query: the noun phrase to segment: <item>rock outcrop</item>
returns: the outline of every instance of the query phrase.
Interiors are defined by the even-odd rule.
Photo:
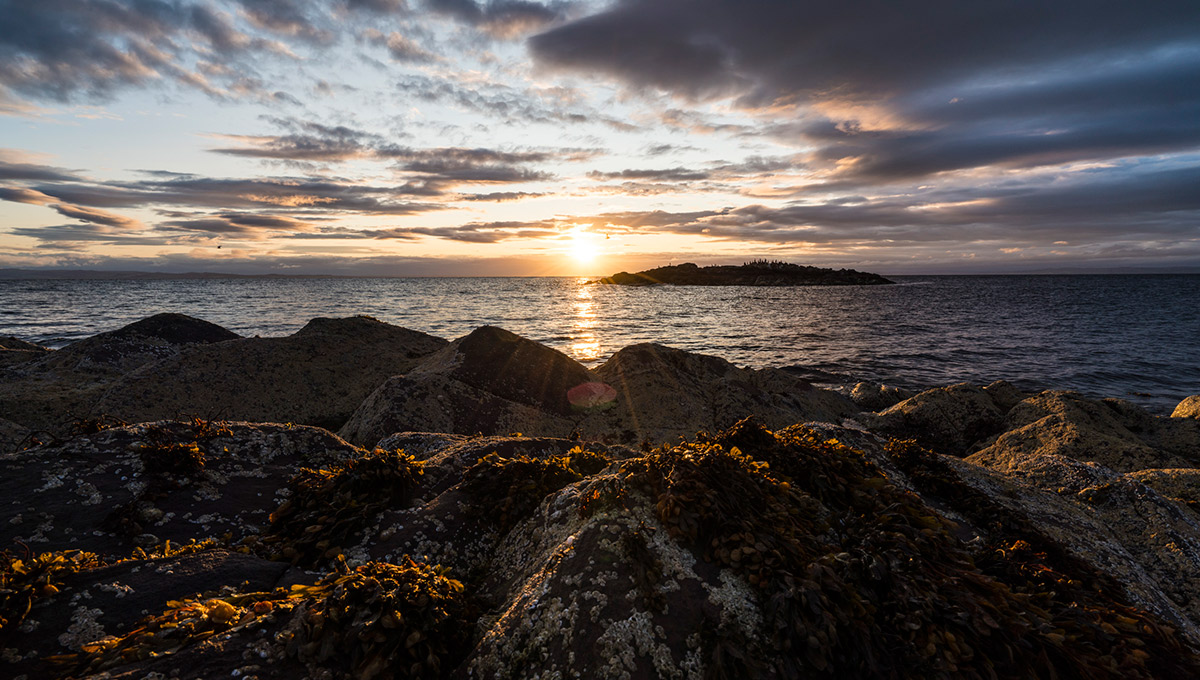
[[[743,370],[722,359],[682,351],[654,344],[639,344],[622,349],[602,365],[590,371],[564,354],[497,328],[484,326],[427,358],[407,374],[390,379],[367,398],[339,433],[349,441],[368,447],[393,432],[421,430],[463,434],[504,434],[515,432],[563,437],[572,436],[633,444],[668,441],[700,430],[723,428],[750,414],[775,427],[806,420],[836,420],[858,412],[852,402],[832,391],[820,389],[779,369]]]
[[[1193,467],[1200,464],[1200,421],[1181,418],[1159,418],[1134,405],[1119,399],[1090,400],[1075,392],[1048,391],[1022,401],[1009,411],[997,437],[970,458],[974,462],[1012,475],[1037,462],[1039,455],[1053,454],[1079,461],[1091,461],[1120,472],[1157,468]]]
[[[828,423],[772,430],[746,420],[715,435],[646,452],[559,439],[403,433],[388,441],[415,453],[355,450],[313,428],[177,423],[116,428],[0,460],[5,479],[44,480],[36,494],[54,517],[22,513],[14,531],[43,555],[0,554],[6,591],[0,603],[4,674],[52,678],[105,673],[109,678],[255,676],[262,678],[436,677],[902,677],[1022,677],[1185,678],[1200,673],[1200,521],[1183,503],[1094,463],[1076,491],[1051,491],[953,457]],[[129,517],[127,481],[133,476],[156,493],[154,505],[137,514],[173,544],[136,548],[85,515]],[[65,500],[72,495],[95,504],[70,515]],[[179,545],[188,529],[196,539],[224,532],[216,541]],[[135,444],[153,438],[157,455]],[[192,447],[204,454],[198,471]]]
[[[264,422],[290,422],[338,429],[366,397],[389,377],[407,372],[421,358],[447,345],[445,340],[361,316],[342,319],[315,318],[291,336],[275,338],[245,338],[187,348],[176,355],[134,371],[114,382],[95,407],[98,412],[130,422],[139,422],[184,416]]]
[[[1179,403],[1172,412],[1171,417],[1200,419],[1200,395],[1193,395],[1186,398]]]
[[[939,452],[962,456],[968,453],[973,445],[999,432],[1004,422],[1004,415],[991,394],[982,388],[965,383],[923,391],[884,410],[877,415],[863,413],[860,417],[870,430],[894,437],[915,438],[924,446]]]
[[[699,267],[692,263],[660,267],[635,273],[622,272],[591,282],[598,284],[641,286],[658,284],[711,286],[718,285],[761,286],[837,285],[870,285],[891,284],[895,282],[876,274],[846,269],[837,270],[779,262],[752,262],[740,266],[726,265]]]
[[[858,382],[852,388],[849,393],[850,398],[861,410],[876,412],[885,410],[915,395],[912,391],[892,386],[874,383]]]
[[[235,339],[239,336],[214,324],[180,314],[165,313],[155,315],[114,331],[102,333],[70,344],[57,351],[27,350],[8,350],[36,354],[0,368],[0,415],[33,430],[60,437],[70,432],[74,420],[101,415],[93,409],[96,402],[110,384],[129,371],[178,353],[186,347]]]

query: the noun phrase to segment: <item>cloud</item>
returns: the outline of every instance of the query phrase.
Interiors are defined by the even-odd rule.
[[[1200,5],[1190,2],[1161,2],[1152,13],[1127,4],[1003,2],[800,3],[742,3],[729,0],[626,0],[528,39],[534,58],[552,68],[606,75],[636,89],[660,89],[687,101],[723,98],[767,124],[757,132],[810,149],[812,168],[835,180],[865,183],[908,181],[955,170],[1020,168],[1175,152],[1200,147]],[[676,110],[663,121],[682,127],[704,118],[693,110]]]
[[[435,12],[452,17],[467,24],[477,26],[497,37],[509,38],[527,33],[562,19],[570,8],[567,2],[554,2],[545,4],[523,0],[491,0],[483,4],[470,0],[426,0],[426,5]]]
[[[0,156],[0,180],[22,180],[70,182],[79,179],[76,175],[62,169],[49,166],[10,160]]]
[[[141,223],[137,220],[94,208],[61,204],[51,206],[61,215],[94,224],[129,229],[141,227]]]

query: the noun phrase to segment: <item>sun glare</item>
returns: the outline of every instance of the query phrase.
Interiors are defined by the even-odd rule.
[[[580,263],[590,263],[594,261],[599,253],[599,242],[598,235],[587,231],[584,227],[576,227],[570,233],[569,250],[571,257]]]

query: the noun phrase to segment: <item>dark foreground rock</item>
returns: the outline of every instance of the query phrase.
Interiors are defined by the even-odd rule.
[[[642,286],[659,284],[686,285],[794,286],[803,285],[869,285],[890,284],[894,282],[876,274],[845,269],[838,270],[778,262],[752,262],[740,266],[726,265],[700,267],[692,263],[660,267],[635,273],[622,272],[596,280],[597,284]]]
[[[404,433],[385,442],[409,451],[357,450],[312,428],[173,423],[110,430],[1,459],[6,479],[40,480],[54,519],[25,513],[4,539],[21,536],[0,559],[0,644],[4,677],[212,678],[549,677],[789,678],[986,677],[1190,678],[1199,674],[1200,524],[1186,503],[1111,469],[1061,458],[1062,467],[1084,466],[1075,479],[1106,484],[1064,492],[864,431],[822,423],[771,431],[747,420],[718,434],[647,452],[560,439]],[[160,489],[152,507],[177,513],[139,513],[173,545],[131,549],[117,526],[101,541],[94,516],[127,516],[130,480]],[[187,528],[195,539],[223,531],[215,540],[178,547]],[[92,503],[85,512],[67,512],[70,493]],[[153,431],[160,449],[155,455],[138,445]],[[1121,507],[1132,508],[1135,519],[1119,520]]]
[[[178,353],[186,347],[235,339],[239,336],[214,324],[180,314],[165,313],[155,315],[114,331],[104,333],[72,343],[57,351],[17,348],[3,353],[18,352],[25,355],[21,360],[0,364],[0,413],[5,418],[47,436],[67,434],[75,420],[100,415],[93,411],[95,403],[111,383],[129,371]]]
[[[562,353],[495,327],[482,327],[424,360],[407,374],[391,378],[365,400],[339,433],[349,441],[368,447],[395,431],[422,430],[464,434],[504,434],[516,432],[564,437],[571,436],[631,444],[664,442],[702,430],[722,429],[751,414],[774,428],[805,420],[839,420],[859,411],[850,400],[777,369],[745,370],[721,359],[648,343],[630,346],[617,352],[604,364],[590,371]]]
[[[188,348],[177,355],[132,372],[113,383],[95,407],[98,412],[130,422],[143,422],[186,415],[210,419],[225,419],[261,422],[290,422],[338,429],[365,398],[389,377],[407,372],[419,359],[447,345],[446,341],[426,334],[386,324],[365,316],[339,319],[315,318],[292,336],[276,338],[246,338]]]

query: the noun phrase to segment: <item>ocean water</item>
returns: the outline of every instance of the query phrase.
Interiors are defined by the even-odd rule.
[[[1120,396],[1165,414],[1183,397],[1200,392],[1200,275],[968,276],[894,277],[899,286],[755,288],[749,287],[628,287],[588,285],[576,278],[222,279],[131,280],[0,280],[0,333],[56,347],[164,311],[184,313],[216,323],[243,335],[279,336],[297,331],[309,318],[367,314],[387,322],[451,339],[490,323],[561,350],[588,365],[597,365],[623,346],[647,341],[719,356],[743,366],[789,368],[827,382],[875,381],[911,388],[1005,379],[1025,389],[1074,389],[1095,397]]]

